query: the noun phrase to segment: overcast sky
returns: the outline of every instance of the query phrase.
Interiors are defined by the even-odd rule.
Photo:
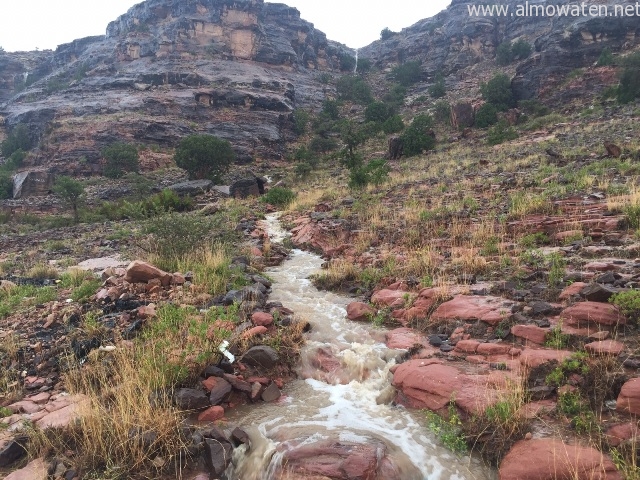
[[[141,2],[134,0],[0,0],[0,46],[7,51],[19,51],[39,49],[55,49],[57,45],[87,36],[104,34],[108,23],[127,11],[133,5]],[[341,42],[353,48],[362,47],[379,38],[380,31],[385,27],[398,31],[422,19],[435,15],[449,4],[451,0],[429,0],[423,1],[403,0],[286,0],[282,2],[299,9],[303,18],[315,24],[316,28],[326,33],[329,39]]]

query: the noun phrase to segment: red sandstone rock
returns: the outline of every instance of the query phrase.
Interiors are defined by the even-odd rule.
[[[218,405],[207,408],[207,409],[202,412],[198,415],[198,421],[205,422],[213,422],[222,419],[224,416],[224,408]]]
[[[541,328],[536,325],[516,325],[511,328],[511,333],[515,336],[526,340],[527,341],[541,345],[544,344],[546,335],[548,331],[548,329]]]
[[[620,354],[624,349],[624,345],[620,342],[613,340],[606,340],[602,341],[598,341],[583,345],[585,349],[588,353],[595,355],[609,355],[616,356]]]
[[[584,269],[589,271],[612,271],[619,270],[621,267],[612,263],[604,262],[591,262],[584,265]]]
[[[172,275],[154,266],[142,261],[137,260],[130,263],[126,270],[125,280],[130,283],[145,283],[154,279],[159,279],[162,285],[166,287],[171,283]]]
[[[447,321],[456,320],[471,321],[480,320],[493,326],[497,325],[501,321],[505,319],[510,313],[510,308],[506,303],[505,299],[499,297],[483,296],[470,296],[460,295],[451,300],[440,305],[434,312],[431,317],[431,321]]]
[[[575,295],[579,295],[581,291],[587,284],[583,282],[576,282],[566,287],[560,294],[559,297],[560,300],[565,300]]]
[[[370,321],[374,315],[375,316],[377,312],[374,308],[367,304],[362,302],[351,302],[347,307],[347,318],[353,321]]]
[[[572,351],[561,350],[541,349],[525,348],[520,355],[520,361],[522,365],[530,368],[534,368],[546,363],[553,361],[561,362],[572,355]]]
[[[611,460],[596,449],[575,445],[568,445],[559,440],[553,439],[534,439],[518,441],[507,454],[500,464],[499,475],[499,480],[558,480],[562,479],[621,480],[622,476],[617,471]]]
[[[511,349],[511,345],[500,343],[480,343],[477,348],[476,352],[481,355],[503,355],[508,353]]]
[[[383,289],[374,293],[371,298],[371,302],[375,305],[395,307],[402,307],[410,301],[416,295],[400,290]]]
[[[242,335],[243,338],[251,338],[251,337],[267,333],[268,329],[264,326],[256,326],[254,327],[249,329],[243,332]]]
[[[394,373],[393,385],[402,390],[403,394],[408,398],[412,407],[417,408],[428,408],[432,410],[438,410],[446,406],[452,398],[452,394],[462,388],[462,378],[460,373],[455,367],[443,365],[436,360],[410,360],[398,366]]]
[[[271,325],[274,320],[272,315],[268,313],[262,312],[254,312],[251,317],[251,319],[254,325],[267,327]]]
[[[590,301],[576,303],[572,306],[567,308],[560,314],[560,318],[566,320],[567,324],[571,326],[581,326],[591,324],[596,324],[610,326],[614,326],[620,324],[625,324],[626,320],[616,306],[610,304]]]
[[[426,345],[424,337],[415,331],[409,328],[397,328],[386,333],[386,344],[389,349],[404,349],[408,350],[416,345]]]
[[[623,386],[617,399],[617,410],[623,412],[638,415],[640,414],[640,377],[636,377],[627,381]]]
[[[615,447],[619,446],[622,442],[633,439],[638,437],[639,433],[638,426],[633,421],[621,424],[615,425],[607,429],[605,433],[605,436],[610,446]]]
[[[474,340],[461,340],[456,344],[455,349],[456,352],[467,353],[471,354],[476,353],[477,349],[481,342]]]

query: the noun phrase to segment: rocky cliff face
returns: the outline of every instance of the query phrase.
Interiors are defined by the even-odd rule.
[[[345,47],[329,40],[310,23],[301,19],[298,11],[285,5],[265,3],[261,0],[148,0],[135,6],[108,26],[106,36],[90,37],[59,46],[55,52],[40,55],[35,62],[21,62],[12,54],[0,55],[0,113],[8,130],[20,122],[27,123],[33,136],[41,143],[31,163],[48,165],[55,172],[82,174],[101,172],[99,148],[115,140],[170,147],[186,135],[193,133],[211,133],[231,141],[241,162],[257,158],[278,158],[282,155],[285,141],[293,137],[291,113],[295,108],[315,105],[325,98],[326,86],[317,81],[318,71],[339,72],[340,56],[354,53]],[[16,94],[15,76],[25,77],[30,86]]]
[[[513,86],[519,98],[546,97],[550,101],[559,100],[552,87],[565,78],[568,71],[594,64],[604,47],[609,47],[614,53],[628,50],[640,44],[640,19],[636,17],[540,16],[515,16],[487,17],[469,15],[469,6],[476,6],[481,3],[464,0],[454,0],[448,8],[434,17],[423,20],[383,41],[377,41],[359,51],[360,57],[370,58],[379,67],[386,68],[406,61],[421,60],[424,82],[431,82],[438,72],[446,76],[448,87],[458,90],[460,96],[472,96],[475,92],[471,89],[485,73],[493,73],[496,67],[494,58],[497,46],[507,40],[524,39],[534,46],[534,52],[528,59],[510,68],[514,76]],[[516,12],[516,6],[524,2],[509,0],[503,3],[510,6],[510,12]],[[610,12],[614,12],[614,4],[629,5],[621,2],[604,1],[599,3],[608,6]],[[555,2],[528,2],[539,5],[549,5]]]

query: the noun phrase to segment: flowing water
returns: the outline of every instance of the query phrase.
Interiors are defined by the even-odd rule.
[[[391,374],[388,369],[394,365],[398,351],[389,350],[383,343],[384,331],[346,319],[345,307],[352,299],[316,289],[307,277],[320,270],[322,260],[319,256],[299,250],[295,250],[281,266],[271,268],[266,272],[274,280],[270,301],[279,301],[313,325],[301,356],[300,379],[287,384],[279,402],[254,405],[230,412],[229,419],[244,428],[251,438],[252,446],[248,453],[239,448],[228,477],[241,480],[274,480],[287,448],[328,439],[345,442],[366,443],[384,443],[388,456],[401,474],[402,480],[470,479],[487,480],[495,478],[495,473],[476,459],[460,458],[440,446],[425,426],[422,415],[391,404],[393,390],[390,386]],[[340,368],[330,374],[317,368],[317,349],[339,362]],[[282,241],[285,235],[275,214],[267,216],[268,231],[273,242]]]

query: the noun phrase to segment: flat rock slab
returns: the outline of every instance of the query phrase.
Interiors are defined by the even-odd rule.
[[[568,445],[559,440],[553,439],[518,440],[500,463],[499,480],[547,480],[570,479],[608,480],[622,480],[622,477],[609,457],[593,448],[576,445]]]
[[[620,354],[625,348],[623,343],[613,340],[604,340],[602,341],[597,341],[590,343],[584,345],[585,350],[589,353],[593,355],[607,355],[616,356]]]
[[[403,349],[408,350],[417,345],[426,346],[428,343],[423,335],[410,328],[403,327],[388,331],[385,335],[385,342],[388,348],[393,349]]]
[[[593,324],[603,325],[608,326],[623,325],[627,322],[625,318],[616,306],[610,304],[590,301],[586,301],[577,303],[567,308],[560,314],[560,318],[566,321],[568,325],[578,327]]]
[[[534,368],[546,363],[554,361],[561,362],[565,359],[571,356],[573,352],[566,350],[540,349],[525,348],[520,355],[520,363],[524,366],[530,368]]]
[[[546,336],[549,331],[549,328],[542,328],[536,325],[514,325],[511,329],[511,334],[528,342],[534,343],[542,346],[545,342]]]
[[[494,326],[509,317],[513,303],[500,297],[486,296],[470,296],[460,295],[451,300],[440,305],[433,313],[430,317],[432,321],[448,321],[459,320],[472,322],[479,320]]]

